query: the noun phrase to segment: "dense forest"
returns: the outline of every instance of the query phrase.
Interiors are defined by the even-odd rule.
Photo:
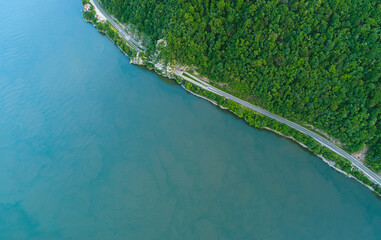
[[[132,24],[152,40],[147,48],[149,53],[155,51],[157,39],[166,39],[167,47],[160,53],[165,62],[175,62],[184,65],[196,67],[199,72],[232,93],[293,121],[311,124],[324,131],[344,144],[343,148],[351,152],[356,152],[367,146],[370,148],[366,163],[376,171],[381,172],[381,130],[380,126],[381,108],[381,43],[381,3],[377,0],[312,0],[308,1],[298,0],[218,0],[101,0],[103,6],[122,22]]]

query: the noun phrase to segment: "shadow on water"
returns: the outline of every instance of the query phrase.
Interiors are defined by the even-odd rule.
[[[156,72],[155,71],[154,69],[150,69],[146,66],[144,65],[140,65],[129,63],[145,71],[148,71],[155,74],[157,76],[165,83],[172,86],[175,86],[180,85],[173,79],[171,79],[167,77],[161,75]],[[111,43],[112,43],[119,49],[120,53],[127,57],[130,62],[131,60],[131,58],[120,49],[119,46],[114,43],[113,42],[105,33],[101,32],[98,31],[98,33],[102,35],[104,37],[108,38]],[[93,25],[92,23],[88,22],[88,24]],[[95,28],[94,25],[93,27]]]
[[[160,75],[152,69],[149,69],[147,66],[143,65],[138,65],[132,64],[135,66],[145,71],[148,71],[155,74],[157,76],[165,83],[172,86],[177,86],[179,85],[176,81],[175,79],[171,79],[167,77]],[[126,57],[128,57],[130,59],[127,55]]]
[[[304,147],[294,139],[288,137],[282,136],[275,132],[268,129],[262,128],[257,128],[253,126],[252,126],[243,118],[238,117],[238,116],[231,111],[227,109],[224,109],[219,106],[207,101],[211,104],[217,109],[225,114],[232,116],[237,120],[243,121],[246,125],[253,129],[255,129],[259,131],[269,133],[276,136],[276,138],[280,139],[284,139],[298,146],[303,151],[307,153],[311,156],[314,156],[316,160],[323,161],[319,157],[313,154],[308,148]],[[160,80],[168,85],[173,86],[179,86],[179,85],[175,79],[171,79],[167,77],[163,76],[158,73],[153,69],[148,68],[146,65],[140,65],[129,63],[145,71],[151,72],[152,73],[156,75]],[[131,58],[121,50],[118,46],[114,44],[119,49],[120,53],[127,57],[131,62]],[[105,34],[101,32],[99,32],[101,35],[107,38],[113,43],[111,39]],[[381,200],[381,196],[380,196],[372,191],[372,194],[375,195],[377,199]],[[201,99],[201,98],[191,93],[192,92],[184,91],[188,94]],[[358,181],[352,178],[351,179],[351,180],[357,182],[355,183],[359,183]],[[340,174],[342,173],[336,172]],[[300,124],[300,122],[297,123]]]
[[[232,116],[237,120],[242,121],[249,127],[253,129],[257,130],[261,132],[265,132],[270,134],[275,135],[275,137],[279,139],[283,139],[290,142],[295,145],[296,145],[305,152],[314,157],[314,159],[319,160],[321,163],[322,159],[321,158],[313,154],[308,148],[304,147],[298,142],[295,139],[288,137],[283,136],[271,130],[264,128],[257,128],[251,125],[243,118],[238,117],[238,116],[228,109],[225,109],[208,101],[211,104],[218,110],[223,112],[225,114]],[[381,196],[372,191],[372,193],[377,199],[381,200]],[[357,184],[361,184],[356,179],[347,177],[351,180],[357,183]],[[199,98],[199,97],[187,91],[186,92],[186,93],[195,97]],[[337,172],[338,174],[342,174],[343,173]],[[326,165],[330,166],[327,164],[326,164]]]

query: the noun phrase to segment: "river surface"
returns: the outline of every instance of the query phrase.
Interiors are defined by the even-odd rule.
[[[26,1],[1,0],[0,5],[0,240],[33,239],[59,240],[68,239],[81,240],[164,239],[381,239],[381,201],[365,187],[328,167],[324,162],[293,142],[269,132],[252,128],[228,113],[220,110],[208,102],[188,94],[173,81],[164,79],[151,72],[130,64],[128,59],[105,37],[99,34],[92,25],[85,23],[81,14],[82,5],[79,0],[46,0]]]

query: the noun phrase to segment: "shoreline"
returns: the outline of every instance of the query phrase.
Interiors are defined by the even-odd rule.
[[[215,100],[211,99],[206,96],[196,93],[190,89],[184,84],[185,80],[179,78],[181,77],[165,69],[160,69],[156,68],[154,64],[150,62],[145,62],[139,55],[139,51],[136,56],[131,56],[122,49],[122,47],[117,44],[114,39],[107,34],[107,31],[102,31],[98,29],[97,24],[92,21],[85,18],[86,22],[90,23],[97,28],[99,32],[106,35],[119,49],[124,55],[130,58],[130,63],[135,65],[139,65],[147,67],[150,70],[161,76],[171,79],[173,79],[188,92],[198,97],[208,101],[214,105],[224,110],[228,110],[239,118],[243,119],[249,126],[261,129],[265,129],[270,131],[281,136],[289,139],[293,141],[309,151],[312,154],[320,158],[332,168],[348,177],[348,178],[352,178],[359,182],[370,190],[375,193],[377,197],[381,197],[381,193],[379,189],[376,189],[369,184],[367,184],[362,181],[355,176],[343,170],[340,165],[337,161],[330,160],[326,158],[321,154],[315,154],[307,145],[300,141],[296,140],[293,136],[289,136],[285,134],[271,128],[267,126],[260,127],[254,126],[244,117],[239,116],[234,110],[219,104]],[[364,174],[358,170],[348,161],[348,160],[344,159],[349,162],[351,166],[351,170],[356,169],[353,173],[359,172],[360,174]],[[255,114],[261,115],[264,117],[261,113],[255,112]],[[130,48],[133,46],[126,45]],[[190,83],[193,88],[194,84]],[[379,185],[375,184],[376,188]],[[209,93],[217,95],[212,92]],[[102,22],[101,20],[96,22]],[[108,23],[107,19],[105,22]],[[117,31],[115,32],[119,35]],[[366,177],[368,181],[370,180]],[[194,87],[198,87],[197,85]],[[332,153],[336,154],[335,152]]]
[[[268,127],[264,127],[263,129],[264,129],[282,137],[286,138],[299,145],[305,149],[311,154],[319,158],[324,162],[330,167],[340,173],[345,175],[348,178],[353,179],[360,183],[361,184],[366,187],[374,193],[375,193],[377,197],[381,197],[381,194],[377,193],[372,187],[362,182],[358,179],[350,174],[347,173],[335,166],[335,162],[331,160],[325,158],[321,155],[316,155],[312,153],[311,149],[307,148],[309,147],[303,143],[298,141],[294,138],[290,136],[288,136],[282,133]],[[217,103],[217,102],[210,99],[206,97],[193,92],[185,87],[184,85],[179,83],[184,90],[197,97],[201,98],[210,102],[210,103],[223,110],[226,110],[240,119],[233,111],[228,108],[222,106]],[[247,120],[247,119],[243,118],[244,122],[250,126],[248,127],[252,127]],[[253,127],[257,129],[259,128]]]

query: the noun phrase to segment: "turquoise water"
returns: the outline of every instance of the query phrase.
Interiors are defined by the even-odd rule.
[[[230,114],[222,111],[206,101],[188,94],[172,81],[159,78],[153,73],[129,64],[129,60],[111,42],[83,20],[81,13],[82,6],[79,0],[60,1],[56,0],[19,1],[3,0],[0,4],[0,239],[101,239],[367,239],[377,239],[381,233],[381,202],[368,189],[338,173],[294,143],[271,133],[251,128]]]

